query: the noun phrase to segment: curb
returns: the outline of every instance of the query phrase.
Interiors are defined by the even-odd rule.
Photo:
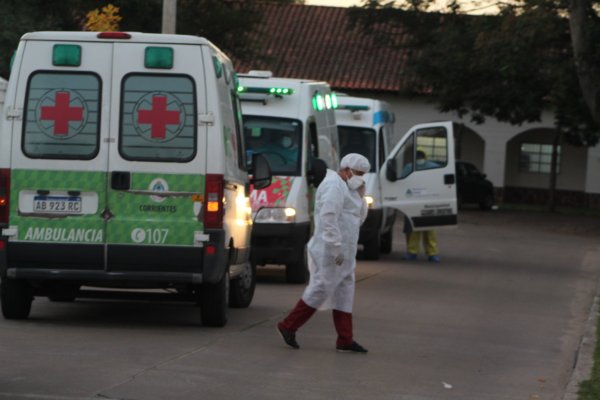
[[[564,393],[562,400],[578,400],[579,383],[590,378],[593,364],[593,355],[595,350],[597,334],[597,323],[599,315],[600,290],[594,298],[592,306],[586,324],[584,332],[575,355],[574,367]]]

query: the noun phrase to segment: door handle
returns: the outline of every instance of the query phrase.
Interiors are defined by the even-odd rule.
[[[448,174],[444,175],[444,184],[448,185],[453,184],[455,184],[455,175],[453,174]]]
[[[130,190],[131,178],[130,172],[120,171],[113,171],[111,174],[111,188],[115,190]]]

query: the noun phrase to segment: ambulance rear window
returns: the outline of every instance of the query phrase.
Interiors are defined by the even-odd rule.
[[[100,90],[101,82],[98,76],[92,73],[71,73],[42,71],[34,73],[30,76],[27,88],[24,117],[22,146],[24,154],[32,158],[67,159],[93,159],[99,150]]]
[[[196,113],[195,90],[194,82],[190,77],[181,75],[147,74],[130,74],[125,77],[122,83],[120,130],[119,150],[123,158],[134,161],[181,162],[187,162],[194,158],[196,153],[196,128],[195,117]]]

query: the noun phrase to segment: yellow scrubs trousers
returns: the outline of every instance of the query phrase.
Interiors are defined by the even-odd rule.
[[[417,254],[419,253],[421,241],[423,241],[423,245],[427,256],[433,256],[438,254],[438,250],[437,239],[436,231],[432,230],[428,231],[424,231],[412,232],[407,234],[407,242],[408,252],[412,254]]]

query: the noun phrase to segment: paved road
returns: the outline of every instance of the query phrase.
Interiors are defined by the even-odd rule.
[[[271,268],[262,270],[255,300],[248,310],[231,310],[229,325],[220,330],[197,326],[197,310],[192,306],[168,303],[85,300],[65,305],[36,298],[30,320],[20,322],[0,320],[0,399],[80,400],[85,399],[151,400],[166,399],[402,399],[419,400],[442,399],[517,399],[532,400],[561,399],[573,367],[575,356],[600,278],[600,237],[593,222],[585,232],[566,225],[573,222],[547,217],[535,220],[508,213],[482,213],[470,211],[462,213],[458,228],[438,232],[443,263],[404,262],[399,259],[404,246],[398,225],[393,253],[377,262],[359,261],[355,314],[355,337],[370,350],[368,355],[338,354],[333,349],[335,339],[329,312],[318,313],[299,334],[300,350],[286,348],[274,330],[275,323],[296,302],[304,287],[284,284],[282,271]]]

